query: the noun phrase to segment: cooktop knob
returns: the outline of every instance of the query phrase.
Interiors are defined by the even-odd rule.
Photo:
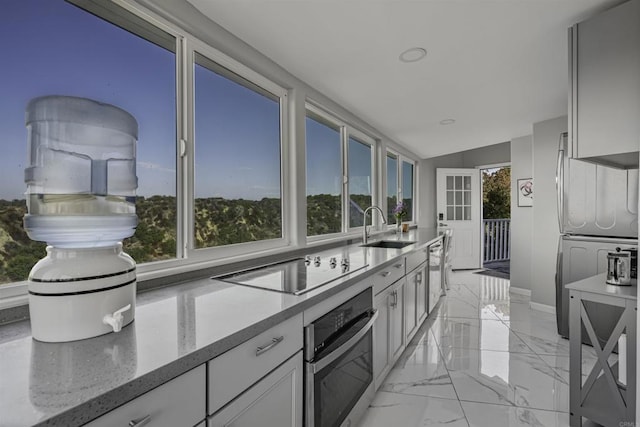
[[[311,257],[312,256],[308,255],[306,256],[305,257],[305,264],[308,265],[311,263]]]
[[[348,258],[344,258],[341,260],[341,264],[343,267],[346,266],[348,267],[349,265],[349,260]]]
[[[330,266],[331,268],[335,268],[337,264],[337,259],[334,257],[333,256],[330,260]]]
[[[316,256],[314,259],[314,263],[316,267],[320,266],[321,262],[321,260],[320,256]]]

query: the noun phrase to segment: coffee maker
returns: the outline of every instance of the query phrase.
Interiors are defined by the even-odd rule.
[[[606,283],[608,284],[620,286],[628,286],[637,281],[637,248],[628,248],[622,249],[618,247],[615,252],[608,252],[607,257],[607,276]]]

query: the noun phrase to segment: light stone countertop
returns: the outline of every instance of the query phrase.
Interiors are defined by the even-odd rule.
[[[606,283],[606,273],[602,273],[597,275],[593,276],[565,285],[567,289],[572,290],[616,297],[627,299],[637,300],[637,284],[633,284],[630,286],[623,286],[611,285]]]
[[[0,326],[0,426],[70,426],[81,425],[206,362],[249,339],[358,282],[364,277],[394,262],[397,258],[424,247],[438,239],[436,228],[411,230],[400,238],[418,242],[401,249],[362,248],[359,243],[322,250],[316,253],[323,257],[346,255],[366,257],[369,267],[299,296],[240,286],[209,279],[196,280],[143,293],[137,296],[135,321],[120,332],[69,343],[42,343],[32,339],[28,320]],[[399,238],[387,235],[382,235],[386,240]]]

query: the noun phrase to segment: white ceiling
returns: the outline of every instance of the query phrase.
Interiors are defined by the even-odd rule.
[[[503,142],[531,133],[533,123],[567,114],[567,27],[597,12],[622,2],[618,0],[246,0],[188,0],[204,14],[308,84],[335,101],[389,137],[423,158],[436,156]],[[424,47],[429,53],[423,61],[403,64],[398,58],[400,53],[412,47]],[[457,120],[453,125],[440,125],[439,121],[450,118]]]

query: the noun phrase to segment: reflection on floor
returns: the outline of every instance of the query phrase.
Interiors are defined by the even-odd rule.
[[[361,422],[360,427],[467,426],[507,427],[520,426],[537,426],[552,427],[569,425],[569,342],[557,335],[555,315],[530,309],[529,298],[509,292],[509,280],[464,272],[453,272],[451,290],[441,300],[387,377]],[[585,372],[589,372],[596,359],[595,354],[590,347],[585,347]]]

